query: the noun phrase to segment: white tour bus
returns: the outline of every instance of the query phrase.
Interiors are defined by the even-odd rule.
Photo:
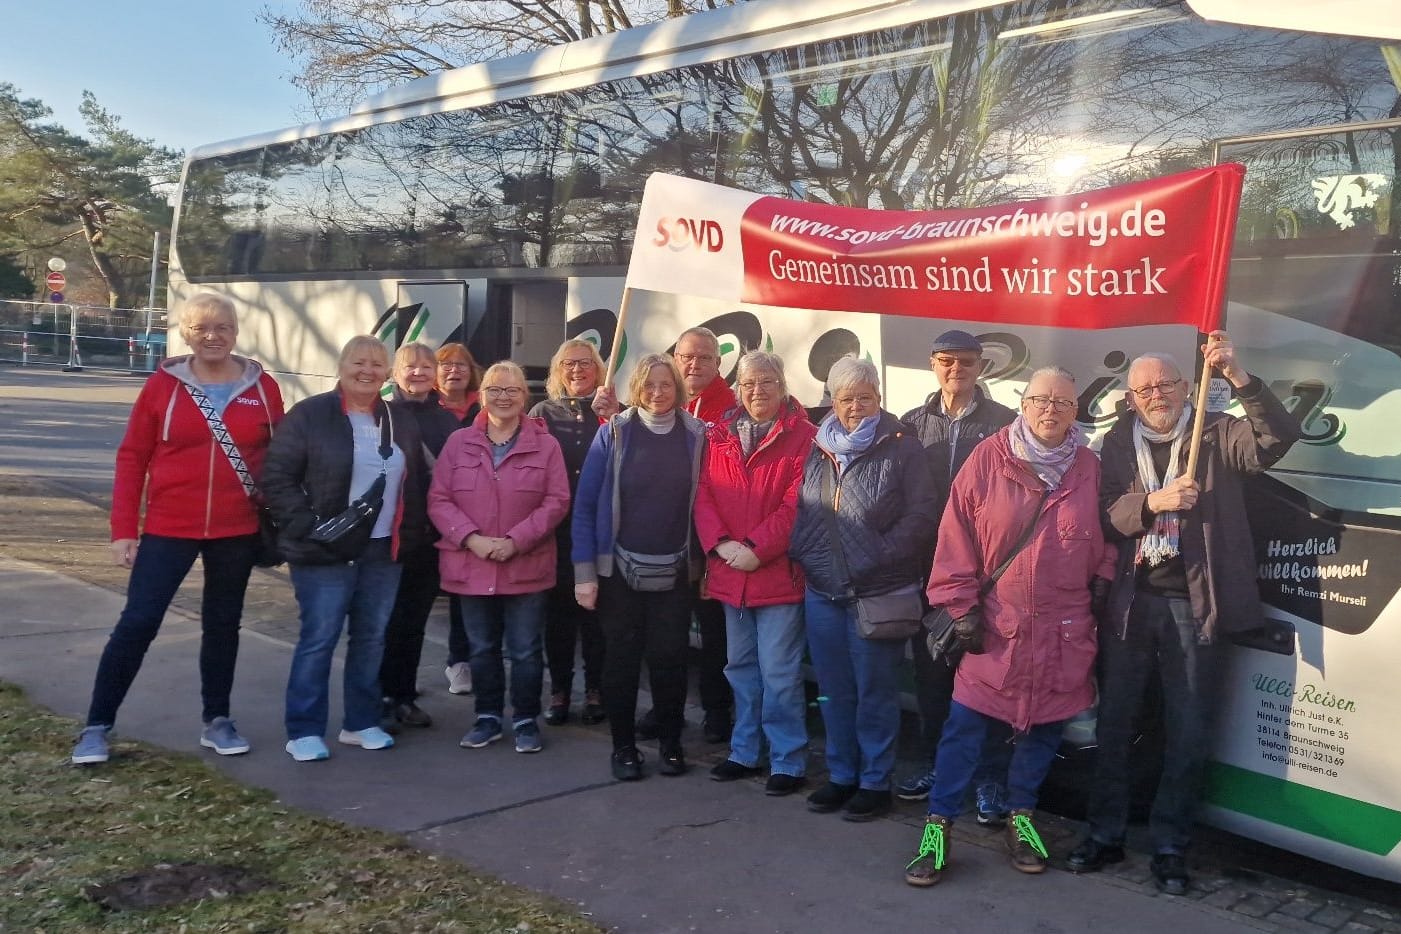
[[[1248,366],[1287,401],[1304,438],[1250,494],[1268,622],[1237,648],[1208,800],[1208,818],[1221,826],[1375,876],[1401,881],[1401,744],[1393,741],[1392,663],[1401,653],[1401,411],[1401,16],[1392,0],[1188,0],[902,0],[763,0],[431,76],[377,95],[343,118],[195,149],[185,165],[170,260],[170,308],[211,288],[231,296],[241,312],[240,348],[267,363],[293,399],[331,386],[338,348],[354,333],[375,332],[388,342],[463,340],[483,362],[512,357],[537,381],[565,335],[588,335],[609,351],[642,188],[649,173],[663,171],[771,195],[864,207],[919,210],[992,204],[1110,185],[1229,160],[1247,166],[1225,318]],[[900,414],[933,389],[926,348],[944,321],[770,309],[655,297],[628,326],[620,369],[644,351],[666,350],[682,327],[704,323],[722,336],[726,377],[742,349],[771,348],[787,359],[794,394],[814,406],[831,360],[855,350],[883,366],[887,407]],[[971,324],[995,359],[986,387],[1011,403],[1033,367],[1058,362],[1079,374],[1085,428],[1103,428],[1121,405],[1127,360],[1147,348],[1192,354],[1196,336],[1179,329],[1062,332]]]

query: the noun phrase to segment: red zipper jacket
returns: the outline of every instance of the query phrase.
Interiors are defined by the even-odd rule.
[[[209,539],[251,534],[258,530],[258,515],[222,447],[217,443],[203,414],[185,389],[185,384],[199,385],[191,373],[189,355],[166,360],[146,382],[133,407],[125,434],[117,452],[110,523],[112,540],[135,539],[139,531],[176,538]],[[253,478],[258,480],[273,429],[283,416],[283,402],[278,386],[256,361],[238,356],[245,369],[221,415]],[[145,495],[144,525],[139,521],[143,491]]]
[[[722,376],[717,375],[707,385],[701,394],[691,399],[684,408],[687,412],[706,423],[708,429],[724,422],[726,414],[739,406],[733,389]]]
[[[785,403],[774,426],[747,459],[733,426],[742,410],[736,409],[733,417],[711,428],[695,506],[695,526],[707,559],[707,589],[710,596],[734,607],[755,607],[801,602],[805,582],[801,568],[787,556],[790,537],[796,519],[798,492],[802,482],[804,462],[813,445],[816,428],[808,419],[805,410],[790,398]],[[726,539],[749,544],[762,564],[752,572],[738,571],[710,552]]]

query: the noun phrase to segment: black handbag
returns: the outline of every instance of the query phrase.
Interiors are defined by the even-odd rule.
[[[822,485],[823,505],[828,506],[827,517],[837,571],[848,583],[848,597],[854,600],[857,613],[857,631],[860,638],[880,641],[908,639],[920,630],[923,605],[917,589],[893,593],[864,596],[856,596],[842,546],[836,521],[835,501],[832,495],[831,472],[836,468],[829,464],[824,472]]]
[[[388,463],[393,451],[392,418],[385,407],[380,424],[380,443],[378,452],[382,462],[381,471],[366,490],[337,515],[317,522],[305,540],[318,544],[330,557],[346,562],[358,559],[368,546],[375,525],[384,507],[384,495],[387,484]]]
[[[922,625],[927,631],[926,646],[930,656],[935,662],[942,661],[952,668],[957,667],[964,653],[956,632],[956,621],[945,607],[933,607],[923,616]],[[989,578],[979,589],[979,606],[982,599],[993,587],[1015,558],[1030,542],[1051,490],[1047,488],[1044,492],[1032,520],[1011,552],[994,571]]]
[[[246,494],[257,510],[259,523],[257,548],[255,552],[254,565],[263,568],[273,568],[283,564],[285,559],[278,545],[278,529],[267,506],[263,501],[249,470],[220,415],[212,402],[200,389],[185,383],[186,390],[205,418],[216,441],[220,446],[232,467],[238,476]],[[260,383],[257,388],[271,427],[271,416]]]

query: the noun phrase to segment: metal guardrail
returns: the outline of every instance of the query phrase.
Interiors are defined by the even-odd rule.
[[[58,304],[0,299],[0,362],[40,366],[55,366],[73,370],[88,368],[145,372],[152,372],[166,354],[166,309],[126,309],[64,303]]]

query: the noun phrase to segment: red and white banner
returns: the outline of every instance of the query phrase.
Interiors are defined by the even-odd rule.
[[[1087,192],[979,208],[909,212],[849,208],[769,197],[657,173],[647,181],[627,279],[628,287],[772,306],[1091,329],[1181,323],[1209,332],[1219,321],[1244,166],[1228,164]]]

